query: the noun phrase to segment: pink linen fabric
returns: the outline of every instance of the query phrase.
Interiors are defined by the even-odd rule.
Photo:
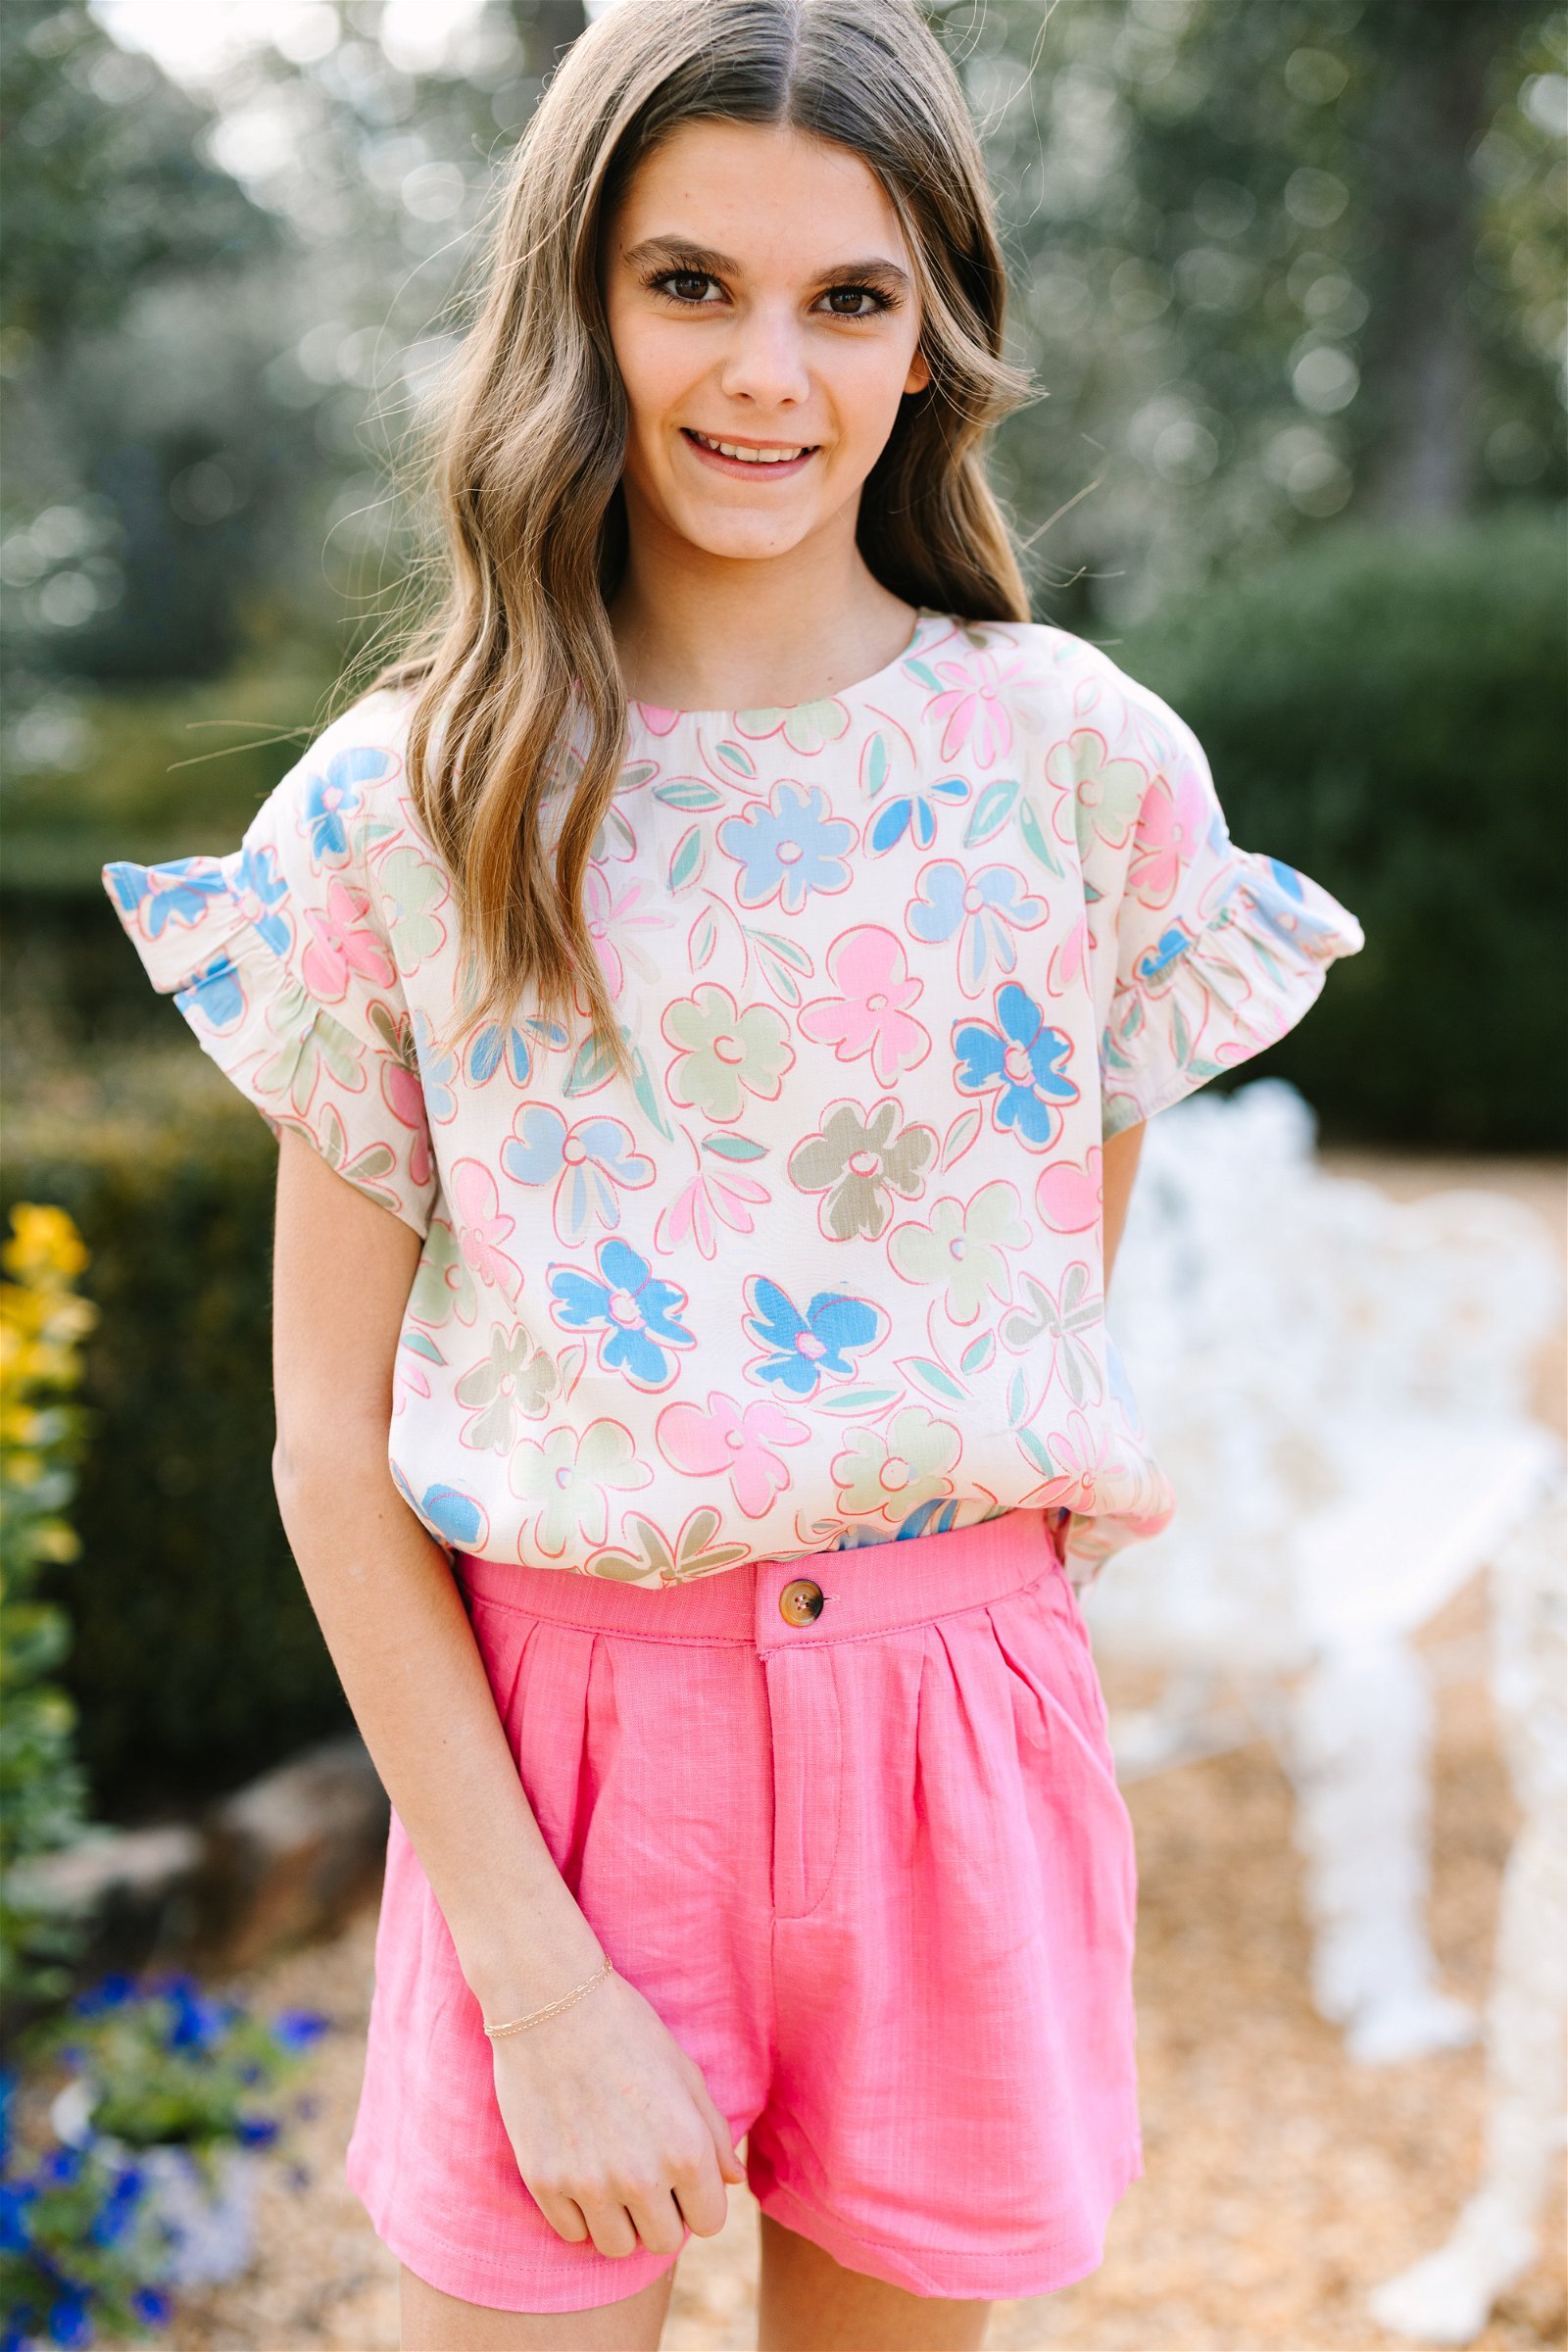
[[[924,2295],[1005,2299],[1053,2291],[1099,2267],[1109,2212],[1142,2170],[1132,1992],[1137,1863],[1086,1629],[1063,1563],[1060,1522],[1029,1509],[950,1533],[805,1560],[756,1562],[660,1591],[460,1553],[456,1567],[502,1720],[551,1854],[609,1953],[698,2063],[740,2142],[760,2208],[856,2270]],[[640,2249],[620,2260],[557,2235],[523,2184],[494,2098],[491,2044],[428,1882],[394,1812],[377,1943],[367,2067],[346,2174],[384,2241],[413,2272],[451,2295],[501,2309],[542,2312],[588,2308],[629,2296],[675,2260]],[[792,1625],[778,1606],[784,1586],[808,1571],[826,1595],[814,1622]]]

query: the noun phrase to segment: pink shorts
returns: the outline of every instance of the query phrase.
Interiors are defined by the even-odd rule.
[[[1142,2168],[1131,1988],[1137,1878],[1131,1823],[1114,1776],[1103,1702],[1080,1609],[1044,1515],[1025,1509],[961,1531],[734,1569],[660,1591],[460,1555],[456,1565],[501,1717],[548,1847],[615,1968],[644,1993],[696,2063],[737,2138],[760,2208],[855,2270],[930,2297],[1014,2298],[1051,2292],[1099,2267],[1108,2214]],[[583,2309],[630,2296],[678,2259],[642,2248],[615,2259],[555,2233],[522,2181],[494,2098],[491,2046],[427,1879],[394,1811],[378,1932],[366,2075],[345,2172],[384,2243],[416,2275],[451,2295],[493,2308],[542,2313]],[[804,1577],[825,1595],[816,1617],[791,1623],[779,1595]]]

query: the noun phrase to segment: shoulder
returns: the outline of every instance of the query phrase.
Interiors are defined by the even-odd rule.
[[[949,659],[961,660],[963,649],[992,669],[988,684],[1028,729],[1070,749],[1081,736],[1083,750],[1091,756],[1100,749],[1140,761],[1153,774],[1202,759],[1192,728],[1161,697],[1120,665],[1110,652],[1074,633],[1049,623],[1001,621],[969,622],[954,619]],[[936,648],[933,660],[940,663],[947,646]]]
[[[304,853],[313,871],[365,865],[394,843],[416,838],[416,821],[407,782],[406,748],[415,696],[412,691],[381,689],[363,695],[318,731],[275,787],[253,821],[248,838],[291,839]]]

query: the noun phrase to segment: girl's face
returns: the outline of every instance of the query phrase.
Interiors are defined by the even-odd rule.
[[[902,398],[927,384],[909,255],[893,208],[871,170],[852,151],[791,128],[704,121],[684,124],[642,162],[609,226],[603,266],[609,327],[631,412],[623,483],[632,529],[662,528],[716,558],[751,561],[782,556],[838,521],[852,536],[860,487],[891,433]]]

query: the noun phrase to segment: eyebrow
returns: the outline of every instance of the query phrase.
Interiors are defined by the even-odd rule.
[[[659,261],[682,264],[718,276],[743,274],[742,265],[731,257],[677,235],[662,234],[644,240],[623,252],[622,261],[635,270]],[[808,282],[882,279],[906,290],[911,283],[907,272],[888,258],[875,256],[828,265],[810,275]]]

